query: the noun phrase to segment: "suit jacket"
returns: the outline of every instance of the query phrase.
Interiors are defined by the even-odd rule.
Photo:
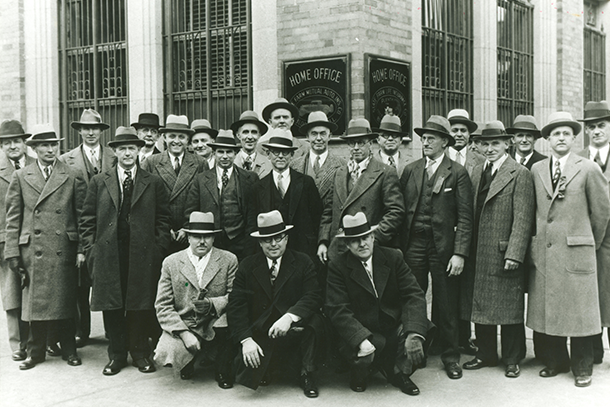
[[[174,231],[178,231],[188,219],[186,213],[186,203],[189,189],[196,175],[207,169],[207,161],[196,154],[185,152],[179,174],[176,175],[172,162],[167,151],[163,152],[164,153],[152,155],[143,162],[141,168],[150,173],[159,176],[163,181],[169,198],[170,222],[170,228]]]
[[[78,225],[78,216],[85,196],[86,184],[80,174],[62,162],[56,159],[50,178],[46,181],[36,161],[14,173],[6,195],[6,242],[4,252],[5,259],[20,257],[22,265],[29,274],[30,284],[23,290],[22,309],[22,319],[26,321],[51,320],[73,318],[75,309],[77,275],[75,271],[76,253],[82,251],[79,244]]]
[[[342,158],[332,154],[331,155],[330,151],[325,161],[317,175],[308,171],[309,167],[310,153],[304,155],[293,159],[289,167],[303,174],[311,176],[314,180],[320,196],[323,202],[328,199],[332,199],[333,184],[335,173],[341,166],[346,165],[346,161]]]
[[[608,183],[597,164],[574,153],[570,153],[557,188],[553,189],[549,158],[535,164],[532,168],[536,197],[536,235],[532,237],[531,246],[533,269],[530,274],[527,325],[535,331],[557,336],[578,337],[598,334],[601,330],[596,258],[596,249],[600,247],[605,237],[610,216],[610,203]]]
[[[465,158],[465,162],[462,164],[467,171],[469,177],[472,177],[472,174],[475,167],[480,164],[484,164],[486,159],[483,155],[471,150],[470,148],[465,148],[466,152]],[[450,158],[448,152],[446,152],[447,157]]]
[[[404,169],[407,164],[407,161],[405,157],[402,157],[402,155],[399,150],[398,155],[399,153],[399,160],[397,160],[396,165],[397,176],[400,178]],[[380,150],[378,150],[375,156],[379,161],[383,163]]]
[[[84,205],[79,228],[87,256],[88,268],[92,278],[92,287],[91,310],[96,311],[114,310],[124,308],[128,310],[153,310],[161,265],[170,241],[170,217],[167,193],[162,179],[141,169],[137,170],[134,180],[130,212],[129,273],[125,302],[122,297],[119,259],[117,221],[120,210],[120,189],[117,168],[113,167],[109,170],[93,177],[90,182]]]
[[[425,295],[398,250],[375,245],[373,252],[373,277],[378,298],[361,261],[349,251],[330,261],[329,266],[326,302],[325,307],[326,313],[344,342],[352,349],[356,349],[364,339],[369,339],[375,333],[386,335],[395,330],[402,324],[402,331],[408,333],[416,333],[425,337],[430,327],[427,315]]]
[[[89,177],[85,161],[89,159],[83,155],[83,146],[82,144],[58,157],[60,160],[81,172],[81,175],[86,182],[89,183]],[[116,158],[113,149],[100,145],[101,155],[102,160],[100,172],[106,171],[116,165]]]
[[[19,275],[10,270],[4,256],[4,251],[6,231],[6,195],[12,176],[15,171],[14,166],[4,154],[0,154],[0,159],[0,290],[2,298],[3,309],[6,310],[21,308],[22,292]],[[26,166],[35,162],[35,159],[25,154],[25,163]]]
[[[548,158],[548,157],[540,153],[536,150],[533,150],[533,153],[530,159],[526,162],[524,166],[530,171],[533,165],[534,164],[542,160]],[[516,160],[515,161],[519,163],[520,157],[514,151],[511,155],[511,157]]]
[[[295,226],[289,233],[288,248],[306,253],[315,258],[318,244],[318,233],[322,209],[322,202],[312,177],[300,173],[289,168],[291,181],[285,196],[288,200],[288,207],[284,208],[275,197],[279,193],[275,184],[272,172],[257,182],[254,187],[254,204],[256,215],[278,209],[282,212],[284,223]]]
[[[462,292],[462,318],[476,323],[488,325],[504,325],[524,323],[524,301],[526,269],[523,265],[530,240],[535,214],[535,199],[533,182],[531,172],[508,156],[492,180],[481,212],[478,225],[475,225],[477,240],[472,243],[473,253],[470,263],[462,275],[462,282],[466,287]],[[476,206],[483,169],[483,165],[478,165],[473,172],[474,202]],[[505,271],[504,267],[506,258],[522,263],[516,271]]]
[[[348,171],[347,165],[340,167],[337,171],[334,178],[332,199],[326,200],[321,220],[319,242],[328,242],[332,240],[330,250],[331,256],[344,251],[342,244],[338,244],[333,238],[338,235],[344,215],[354,215],[362,210],[365,214],[370,225],[380,225],[375,231],[376,241],[383,245],[391,244],[398,232],[404,216],[404,202],[395,170],[372,157],[367,168],[361,175],[349,195],[347,187]]]
[[[443,156],[442,160],[437,169],[436,179],[431,200],[431,221],[435,246],[438,253],[443,262],[448,262],[452,255],[457,254],[465,257],[469,256],[472,232],[473,216],[472,185],[467,172],[464,167],[450,160],[448,156]],[[423,179],[426,162],[425,157],[406,166],[400,181],[406,210],[405,222],[401,232],[401,246],[404,254],[409,246],[409,240],[417,207],[423,187]]]
[[[257,151],[255,159],[252,166],[252,171],[256,173],[260,179],[262,178],[272,171],[273,167],[272,167],[271,163],[267,157],[259,151]],[[244,167],[244,160],[241,154],[237,154],[233,164],[243,169]]]

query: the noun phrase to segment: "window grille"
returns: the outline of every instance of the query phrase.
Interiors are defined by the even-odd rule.
[[[585,25],[584,32],[584,103],[591,101],[600,101],[606,99],[605,91],[606,85],[606,80],[605,76],[606,68],[605,41],[605,33]]]

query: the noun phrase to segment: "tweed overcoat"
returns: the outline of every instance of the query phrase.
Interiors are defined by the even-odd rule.
[[[183,227],[188,218],[186,214],[186,203],[189,189],[196,175],[208,169],[207,161],[203,158],[196,154],[185,152],[183,158],[178,176],[175,171],[168,152],[165,151],[161,153],[152,155],[145,160],[141,166],[141,168],[150,173],[158,176],[162,179],[169,197],[170,223],[170,229],[176,232]]]
[[[347,185],[349,174],[347,165],[340,166],[334,177],[332,198],[325,201],[321,221],[318,242],[331,242],[329,257],[340,254],[346,250],[344,245],[336,241],[335,237],[342,228],[342,220],[345,215],[354,215],[359,212],[363,212],[371,225],[380,225],[374,232],[376,241],[382,245],[390,245],[396,237],[403,219],[405,211],[403,198],[395,169],[380,162],[372,156],[366,170],[362,172],[349,194]]]
[[[530,241],[535,212],[535,196],[531,172],[508,156],[493,178],[479,218],[477,241],[472,243],[473,254],[462,276],[463,289],[461,299],[461,318],[483,325],[500,325],[519,324],[524,322],[524,301],[526,269],[523,264]],[[473,172],[474,204],[476,204],[484,165],[477,165]],[[517,270],[505,271],[504,266],[507,259],[519,262]]]
[[[83,145],[81,144],[75,148],[61,155],[59,159],[68,165],[81,172],[81,175],[88,185],[89,179],[90,181],[85,162],[86,158],[83,152]],[[100,172],[104,172],[116,165],[116,157],[112,148],[103,146],[100,145],[101,155],[102,162]]]
[[[36,161],[14,173],[6,195],[6,241],[4,255],[5,259],[20,257],[24,268],[28,273],[31,283],[23,290],[22,305],[22,320],[27,321],[54,320],[72,318],[76,309],[76,291],[77,277],[75,265],[77,252],[82,252],[79,242],[78,227],[78,217],[86,192],[86,183],[79,173],[60,161],[56,159],[50,178],[46,181]]]
[[[117,168],[113,167],[109,170],[93,177],[90,181],[79,228],[87,257],[88,269],[92,278],[91,310],[96,311],[114,310],[123,308],[133,311],[154,309],[157,285],[160,274],[161,264],[170,241],[169,224],[169,208],[167,192],[160,178],[141,169],[137,170],[134,180],[130,217],[129,273],[125,303],[121,291],[117,226],[121,195],[118,177]]]
[[[436,180],[431,199],[431,219],[434,241],[437,252],[443,263],[447,263],[454,254],[467,258],[469,254],[472,234],[473,214],[472,187],[470,179],[464,167],[450,160],[448,156],[444,156],[436,171]],[[406,214],[401,231],[401,248],[405,254],[409,246],[409,239],[422,189],[426,162],[425,157],[406,166],[400,180]]]
[[[598,282],[600,307],[602,326],[610,327],[610,222],[602,242],[597,251],[597,264]],[[606,168],[603,174],[610,184],[610,161],[606,158]],[[590,149],[585,149],[580,152],[579,155],[590,159],[589,154]]]
[[[310,152],[304,155],[293,159],[289,167],[303,174],[311,176],[314,180],[320,196],[323,202],[328,199],[332,199],[333,184],[335,174],[341,166],[346,165],[346,161],[342,158],[330,153],[330,151],[324,163],[319,169],[317,176],[310,167]]]
[[[9,268],[4,256],[4,251],[6,232],[6,194],[13,174],[15,170],[14,166],[4,154],[0,154],[0,159],[0,291],[2,298],[2,303],[4,311],[21,308],[22,304],[22,293],[20,277]],[[25,154],[25,166],[35,162],[35,159]]]
[[[253,162],[251,171],[255,172],[259,178],[262,178],[271,172],[273,168],[271,163],[267,157],[261,152],[257,150],[256,156]],[[235,165],[243,169],[244,167],[244,160],[242,154],[237,154],[234,161]]]
[[[550,158],[539,162],[532,167],[536,197],[536,232],[531,241],[531,250],[533,270],[530,274],[527,321],[527,326],[536,331],[554,336],[573,337],[591,336],[600,333],[601,327],[596,259],[596,249],[600,247],[606,233],[610,212],[610,203],[608,183],[597,164],[570,152],[557,189],[553,190],[551,178]]]

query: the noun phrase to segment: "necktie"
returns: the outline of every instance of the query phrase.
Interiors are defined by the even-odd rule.
[[[176,175],[178,175],[180,171],[180,162],[178,157],[175,157],[175,163],[174,167]]]
[[[456,154],[456,160],[455,160],[458,164],[463,165],[462,157],[462,153],[459,151],[457,151]]]
[[[278,274],[277,261],[278,260],[273,260],[272,263],[270,270],[270,274],[271,284],[273,285],[276,279]]]
[[[429,160],[428,164],[426,168],[426,172],[429,179],[433,177],[434,175],[434,168],[435,160]]]
[[[130,200],[131,202],[131,196],[133,185],[133,181],[131,173],[131,171],[125,171],[125,178],[123,182],[123,203],[128,203],[129,207],[131,205]]]
[[[375,296],[378,297],[378,293],[377,293],[373,277],[372,269],[371,271],[367,264],[368,263],[362,262],[362,264],[368,276],[372,286],[375,293]]]
[[[394,158],[390,156],[389,158],[388,156],[388,164],[393,167],[394,167],[395,169],[396,165]]]
[[[559,180],[561,176],[561,171],[560,164],[559,160],[556,160],[555,163],[555,170],[553,176],[552,182],[553,182],[554,189],[556,188]]]
[[[597,152],[594,158],[594,161],[601,167],[599,168],[603,168],[603,164],[601,159],[600,152],[598,149]]]
[[[18,160],[14,160],[13,162],[14,162],[15,171],[16,170],[22,169],[21,168],[20,164]]]
[[[252,164],[253,162],[252,155],[247,155],[247,156],[244,162],[244,169],[251,171],[252,169]]]
[[[228,171],[227,169],[224,169],[223,172],[221,179],[222,185],[222,189],[224,190],[229,182]]]
[[[316,157],[313,168],[314,169],[314,173],[317,175],[320,169],[320,156],[318,155],[316,155]]]
[[[97,159],[95,150],[90,150],[90,155],[91,163],[93,167],[93,170],[94,174],[100,173],[99,172],[99,164],[98,159]]]
[[[44,167],[44,171],[45,181],[46,181],[50,178],[52,169],[51,166],[46,166],[48,167]]]
[[[277,186],[280,193],[283,199],[285,192],[286,192],[283,183],[283,176],[281,173],[278,175],[277,182]]]
[[[521,157],[520,162],[521,165],[525,165],[526,159],[526,157]]]

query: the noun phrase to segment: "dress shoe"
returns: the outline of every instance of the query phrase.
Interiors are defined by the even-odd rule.
[[[569,367],[563,368],[552,368],[546,367],[540,371],[539,374],[542,377],[546,378],[550,377],[554,377],[561,373],[567,373],[571,370],[570,369]]]
[[[451,379],[458,379],[462,378],[462,370],[457,362],[449,362],[445,367],[446,372],[448,377]]]
[[[104,368],[102,373],[105,375],[109,376],[118,374],[121,370],[121,369],[127,365],[126,361],[114,360],[110,360],[110,361]]]
[[[589,375],[580,375],[575,377],[575,386],[578,387],[587,387],[591,385],[592,381],[592,377]]]
[[[58,344],[50,344],[52,345],[48,345],[46,351],[49,356],[56,357],[61,356],[61,350]]]
[[[22,370],[28,370],[36,366],[37,364],[43,362],[41,361],[37,361],[31,358],[32,357],[28,357],[19,365],[19,369]]]
[[[66,357],[62,357],[63,360],[66,360],[68,365],[73,366],[77,366],[82,365],[82,362],[80,358],[77,354],[71,354]]]
[[[140,372],[145,373],[151,373],[156,371],[155,365],[154,364],[150,359],[145,357],[146,358],[142,358],[134,360],[132,364],[135,368],[136,366]]]
[[[265,387],[270,385],[271,381],[269,376],[263,376],[263,379],[262,377],[259,383],[259,386],[261,386]]]
[[[395,386],[400,388],[402,392],[408,395],[414,396],[420,394],[420,391],[418,387],[407,375],[401,374],[397,374],[394,379],[392,383]]]
[[[350,387],[352,391],[357,392],[363,392],[366,390],[367,386],[366,380],[357,380],[354,379],[350,380]]]
[[[13,352],[12,353],[12,360],[15,361],[22,361],[26,359],[27,357],[27,352],[24,350],[18,350]]]
[[[505,376],[509,378],[515,378],[519,377],[520,373],[520,369],[518,364],[508,364],[506,367],[505,372]]]
[[[461,345],[459,346],[459,350],[462,354],[466,354],[470,355],[475,356],[478,349],[472,342],[470,339],[466,345]]]
[[[311,373],[306,373],[301,375],[300,379],[300,383],[303,390],[305,396],[309,398],[316,398],[319,394],[317,386],[314,378]]]
[[[223,389],[229,389],[233,387],[233,381],[228,374],[218,373],[215,375],[215,379],[217,382],[219,387]]]
[[[497,363],[489,363],[475,357],[475,358],[470,361],[466,362],[462,365],[463,368],[467,370],[477,370],[486,367],[490,367],[497,366]]]
[[[87,345],[89,338],[87,337],[82,337],[78,336],[75,338],[76,346],[77,348],[81,348]]]
[[[180,378],[183,380],[189,380],[194,376],[195,368],[194,370],[194,365],[192,363],[188,363],[180,372]]]

